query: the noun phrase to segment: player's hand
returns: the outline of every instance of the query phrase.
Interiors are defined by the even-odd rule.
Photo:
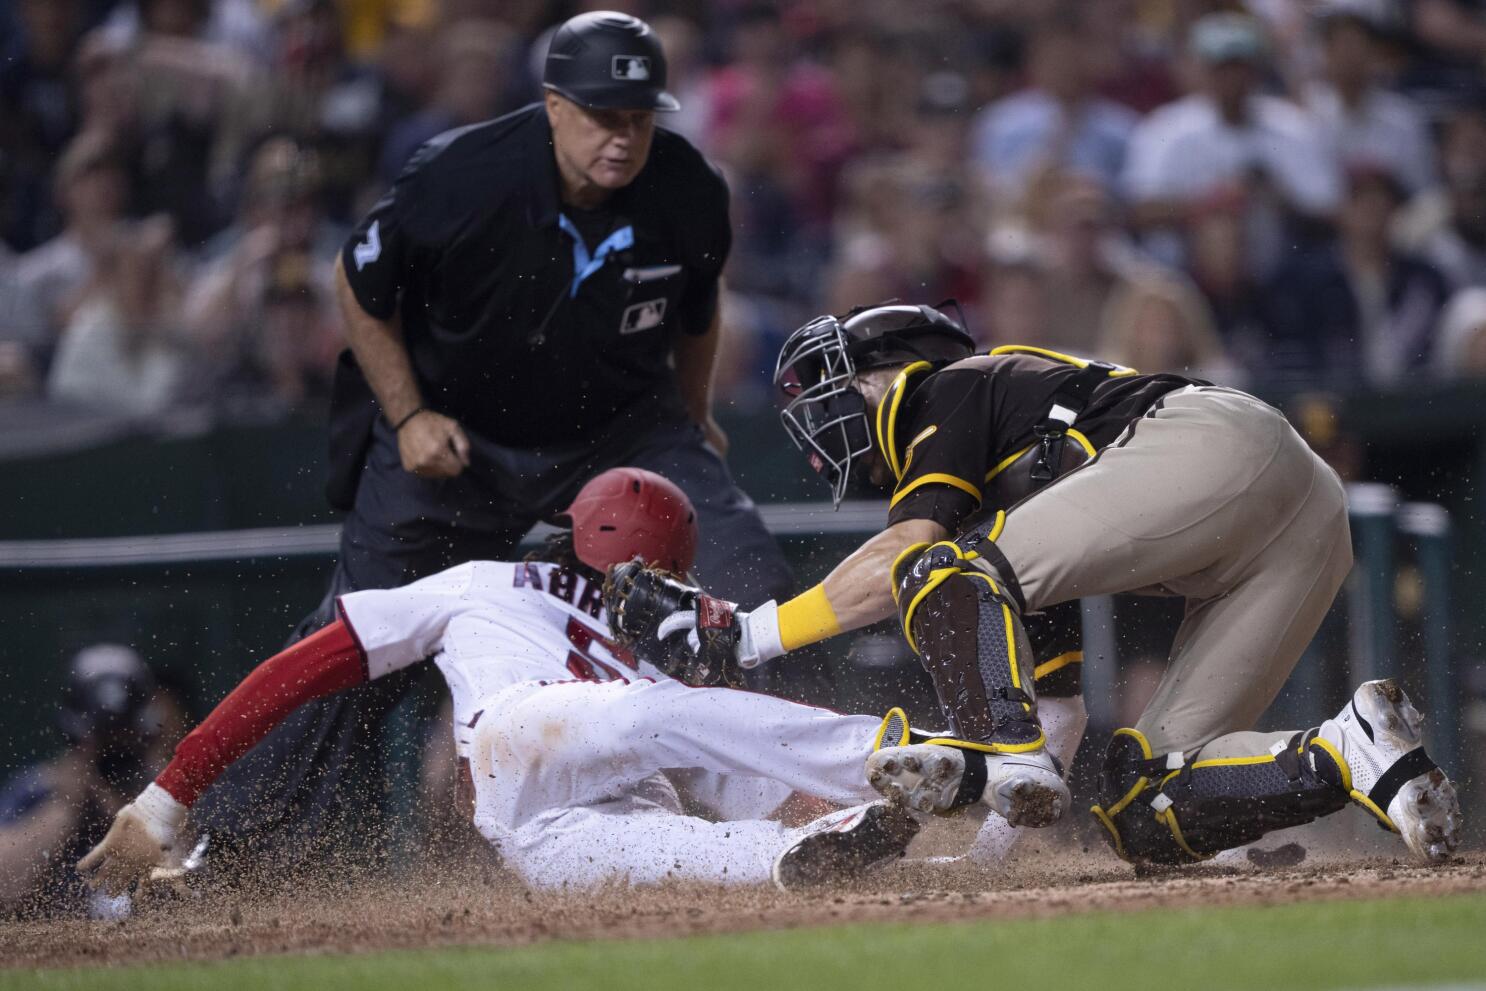
[[[403,468],[409,472],[424,478],[450,478],[458,476],[470,463],[470,443],[457,421],[431,410],[422,410],[405,423],[397,434],[400,458]]]
[[[670,676],[688,685],[711,687],[741,685],[743,676],[724,628],[703,642],[697,631],[698,608],[710,616],[717,612],[716,608],[701,603],[727,604],[636,560],[612,567],[606,583],[604,597],[612,632],[617,639]]]
[[[154,876],[168,876],[181,866],[184,851],[180,849],[178,834],[186,815],[186,808],[158,785],[151,784],[132,802],[120,809],[104,839],[77,863],[77,868],[90,885],[113,895],[125,893],[136,882],[149,880]]]

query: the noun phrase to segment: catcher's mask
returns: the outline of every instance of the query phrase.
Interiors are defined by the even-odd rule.
[[[842,318],[829,315],[819,316],[793,332],[782,347],[773,379],[788,399],[780,415],[786,432],[831,487],[834,506],[840,506],[854,467],[874,447],[866,402],[854,382],[857,373],[922,360],[940,365],[971,355],[975,342],[962,326],[934,307],[891,303],[855,309]],[[959,305],[950,300],[941,305]]]

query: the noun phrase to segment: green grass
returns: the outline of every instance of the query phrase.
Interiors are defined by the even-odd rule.
[[[1146,911],[1124,915],[1106,912],[1053,919],[923,925],[899,923],[647,941],[554,943],[518,948],[463,948],[332,957],[258,957],[224,962],[75,970],[0,971],[0,991],[112,991],[194,989],[220,991],[438,989],[576,988],[699,991],[734,988],[756,991],[893,989],[897,991],[956,991],[964,989],[1199,991],[1314,989],[1480,982],[1486,987],[1486,895],[1234,908]]]

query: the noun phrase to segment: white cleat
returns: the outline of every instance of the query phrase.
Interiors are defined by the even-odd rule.
[[[1387,828],[1399,833],[1412,853],[1433,864],[1446,860],[1458,846],[1463,821],[1454,785],[1423,751],[1422,717],[1401,688],[1392,679],[1367,682],[1360,686],[1341,714],[1321,725],[1318,737],[1338,749],[1346,765],[1343,784],[1353,800],[1368,810]]]
[[[869,783],[882,794],[920,812],[944,813],[973,802],[978,797],[960,795],[968,761],[984,761],[987,783],[978,798],[1014,826],[1041,827],[1055,823],[1070,805],[1070,793],[1045,748],[1025,754],[991,754],[936,744],[916,744],[880,749],[869,756],[866,767]]]
[[[854,879],[880,864],[901,858],[921,826],[902,806],[892,802],[876,802],[868,805],[828,814],[805,827],[805,834],[782,852],[772,866],[772,877],[777,887],[789,891]]]

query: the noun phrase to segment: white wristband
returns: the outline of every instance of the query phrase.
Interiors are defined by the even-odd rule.
[[[188,812],[187,807],[174,798],[163,788],[152,782],[131,803],[140,815],[151,822],[173,832],[184,822]]]
[[[751,649],[746,656],[740,653],[739,662],[743,668],[750,669],[762,663],[786,653],[782,643],[778,619],[778,603],[774,600],[769,600],[748,614],[746,620],[747,644]]]

